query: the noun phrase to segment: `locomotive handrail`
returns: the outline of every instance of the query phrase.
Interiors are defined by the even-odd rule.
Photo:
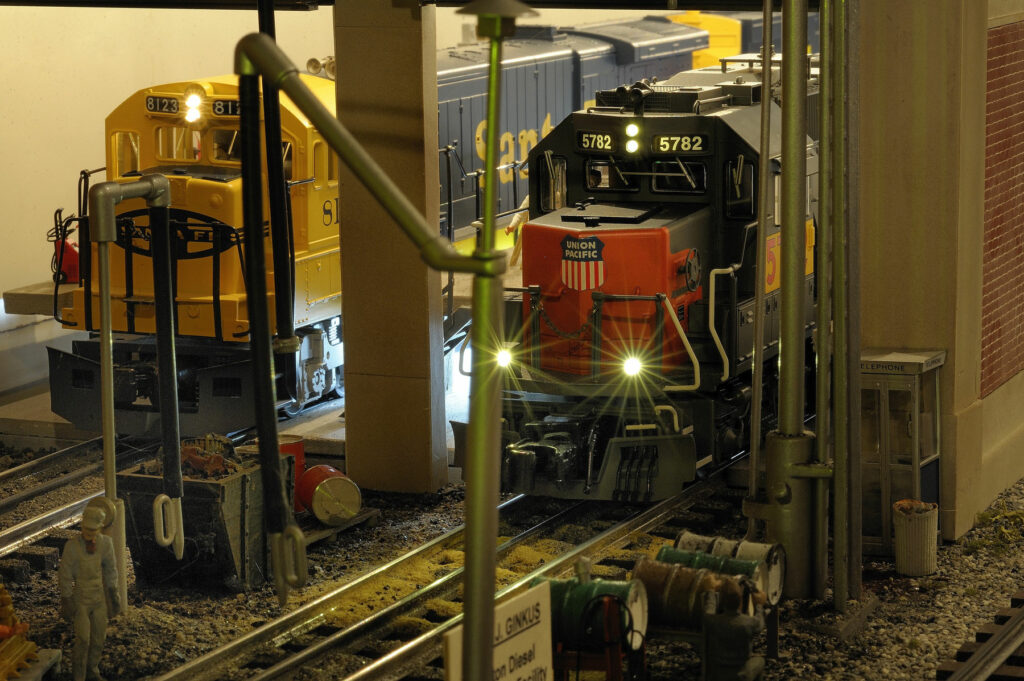
[[[733,265],[723,268],[712,269],[709,274],[710,283],[709,288],[709,299],[708,303],[709,311],[709,316],[708,320],[709,330],[715,345],[723,361],[723,372],[720,381],[723,382],[729,378],[730,372],[729,358],[721,341],[715,325],[715,312],[716,284],[717,276],[725,274],[732,274],[738,269],[738,265]]]
[[[418,210],[404,195],[343,124],[329,111],[300,79],[298,69],[268,35],[254,33],[241,38],[235,49],[235,72],[240,75],[254,76],[260,74],[285,92],[321,134],[328,145],[349,167],[356,176],[387,211],[418,248],[424,261],[434,269],[493,276],[503,273],[506,268],[504,257],[499,254],[481,254],[462,255],[432,227]]]

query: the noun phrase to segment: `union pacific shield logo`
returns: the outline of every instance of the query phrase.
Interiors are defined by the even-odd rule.
[[[582,237],[566,236],[562,241],[561,281],[571,289],[583,291],[601,286],[604,282],[603,242],[595,237]]]

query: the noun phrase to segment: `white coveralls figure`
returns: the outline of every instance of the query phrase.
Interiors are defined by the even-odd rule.
[[[87,507],[83,513],[80,536],[68,540],[63,551],[58,572],[62,614],[73,627],[75,637],[72,655],[72,672],[74,681],[103,681],[98,668],[106,633],[108,618],[107,598],[110,598],[110,616],[116,616],[120,611],[120,602],[117,590],[117,569],[112,538],[100,533],[106,514],[102,508]]]

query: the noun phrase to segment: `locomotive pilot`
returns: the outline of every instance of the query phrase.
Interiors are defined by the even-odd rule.
[[[101,507],[87,506],[83,514],[80,536],[68,540],[63,551],[58,572],[62,616],[73,626],[75,638],[72,654],[72,671],[74,681],[103,681],[98,668],[107,628],[108,616],[116,616],[120,611],[120,601],[117,588],[117,572],[113,540],[100,532],[106,518],[106,511]],[[111,608],[108,614],[107,598]]]

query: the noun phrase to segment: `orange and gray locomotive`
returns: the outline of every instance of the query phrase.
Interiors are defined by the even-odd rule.
[[[764,428],[774,425],[779,337],[779,224],[771,224],[766,237],[766,271],[756,271],[760,100],[768,93],[748,66],[686,71],[658,84],[643,82],[597,93],[596,105],[565,118],[530,154],[530,215],[522,230],[522,286],[516,288],[506,310],[506,349],[499,359],[508,372],[503,398],[502,489],[550,496],[647,501],[674,495],[705,466],[719,466],[749,447],[755,281],[765,278],[765,333],[759,349],[764,366]],[[813,195],[806,216],[805,308],[808,343],[811,335],[815,297]],[[780,111],[775,107],[770,147],[773,177],[767,186],[774,194],[780,168]],[[816,150],[808,138],[808,182],[816,176]]]

